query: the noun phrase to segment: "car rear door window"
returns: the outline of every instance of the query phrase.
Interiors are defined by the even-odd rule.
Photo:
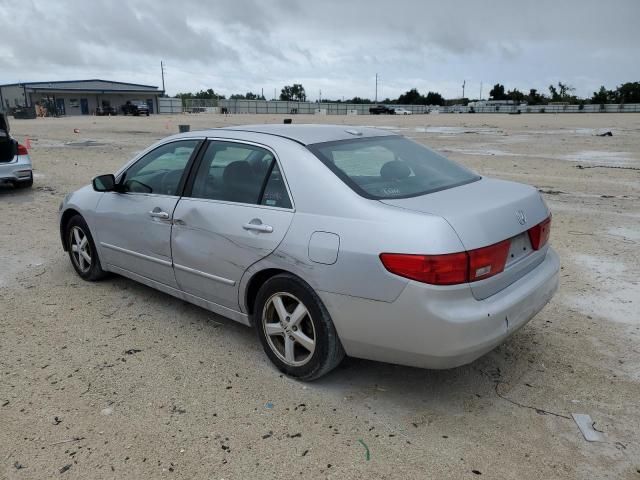
[[[195,176],[190,197],[248,204],[259,204],[287,208],[291,208],[291,203],[280,171],[272,153],[266,149],[252,145],[229,142],[210,142],[203,156]]]
[[[178,188],[185,169],[200,140],[195,139],[174,142],[163,145],[150,152],[141,158],[126,171],[120,180],[120,184],[123,192],[169,195],[171,196],[178,195]]]

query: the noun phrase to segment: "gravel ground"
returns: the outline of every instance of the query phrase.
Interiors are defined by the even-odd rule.
[[[252,330],[121,277],[90,284],[77,278],[60,244],[57,222],[58,205],[65,194],[87,183],[96,174],[112,172],[136,152],[187,123],[194,129],[232,124],[282,122],[279,116],[187,116],[43,119],[12,122],[13,133],[21,142],[30,139],[35,170],[34,189],[23,191],[0,187],[0,479],[71,478],[404,478],[640,478],[640,307],[640,116],[635,114],[569,115],[440,115],[389,117],[294,117],[295,122],[361,123],[395,129],[486,175],[529,183],[541,189],[553,212],[552,242],[562,257],[561,289],[551,303],[521,331],[496,350],[468,366],[446,371],[430,371],[350,359],[322,380],[306,385],[281,376],[267,361]],[[607,441],[587,443],[571,418],[571,413],[588,413]],[[596,136],[609,130],[614,136]]]

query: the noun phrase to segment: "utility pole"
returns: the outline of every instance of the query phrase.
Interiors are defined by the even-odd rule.
[[[320,88],[319,91],[319,101],[317,102],[321,103],[322,101],[322,93]]]
[[[462,99],[466,98],[465,97],[465,90],[466,80],[463,80],[462,91]]]
[[[481,80],[480,87],[480,93],[479,100],[482,100],[482,90],[483,84]]]
[[[165,92],[165,86],[164,71],[164,67],[162,59],[161,61],[161,68],[162,84],[162,88],[164,94]]]
[[[378,73],[376,73],[375,78],[375,103],[379,102],[378,101]]]

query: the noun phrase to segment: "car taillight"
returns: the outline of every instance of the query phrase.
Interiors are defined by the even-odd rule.
[[[503,271],[506,263],[509,250],[511,244],[510,240],[506,240],[499,243],[489,246],[469,251],[469,281],[474,281],[488,278]]]
[[[28,155],[28,151],[26,147],[24,145],[20,144],[18,144],[17,149],[17,154],[20,155]]]
[[[551,215],[548,218],[528,230],[530,241],[533,249],[538,250],[544,246],[548,241],[550,236],[551,220]]]
[[[510,245],[510,240],[506,240],[496,244],[465,252],[439,255],[423,255],[384,253],[380,255],[380,259],[387,270],[398,275],[425,283],[437,285],[451,285],[471,282],[488,278],[503,271],[506,263]]]
[[[380,255],[380,259],[387,270],[398,275],[425,283],[440,285],[449,285],[463,283],[467,281],[468,263],[468,259],[466,251],[460,253],[437,255],[424,255],[404,254],[384,253]]]

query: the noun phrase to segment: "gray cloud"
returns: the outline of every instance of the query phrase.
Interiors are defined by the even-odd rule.
[[[382,74],[382,95],[393,97],[410,88],[440,91],[447,96],[460,95],[462,80],[467,80],[468,91],[475,95],[483,81],[486,94],[493,83],[502,82],[508,87],[546,89],[549,83],[561,80],[575,85],[580,95],[588,95],[602,84],[612,87],[622,82],[639,80],[636,63],[640,32],[635,23],[640,16],[640,1],[622,0],[608,3],[592,0],[569,0],[561,2],[547,0],[478,2],[473,0],[425,1],[415,0],[326,0],[318,2],[239,0],[218,2],[149,0],[123,2],[70,0],[0,0],[0,23],[4,32],[0,41],[0,82],[100,77],[141,83],[160,84],[159,60],[167,62],[167,86],[169,93],[209,88],[228,94],[264,89],[268,98],[285,83],[302,82],[313,99],[321,88],[324,97],[373,96],[375,72]]]

